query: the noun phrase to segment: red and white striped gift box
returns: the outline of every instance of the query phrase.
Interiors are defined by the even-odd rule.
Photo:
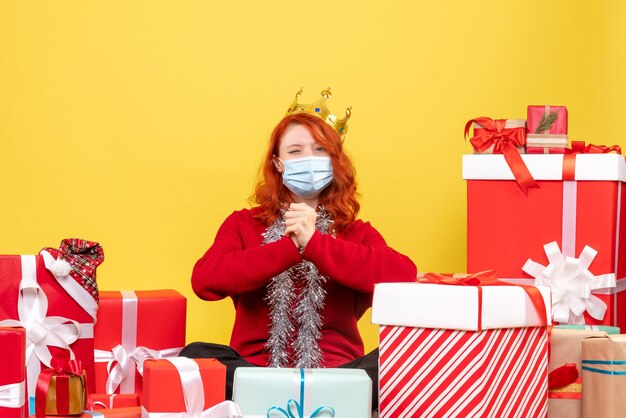
[[[547,413],[547,382],[548,350],[547,327],[542,324],[522,288],[515,286],[485,286],[479,291],[477,286],[456,286],[410,283],[389,283],[376,285],[373,308],[372,322],[380,324],[379,391],[379,410],[381,418],[402,417],[545,417]],[[548,288],[542,287],[540,291],[549,317],[550,296]]]

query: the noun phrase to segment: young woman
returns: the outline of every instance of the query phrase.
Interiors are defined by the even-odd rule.
[[[325,102],[331,95],[326,89],[318,102],[303,105],[298,103],[299,92],[285,116],[274,129],[253,197],[258,206],[233,212],[220,227],[213,244],[194,267],[192,278],[193,290],[204,300],[232,299],[237,312],[229,347],[204,343],[194,343],[186,347],[180,355],[191,357],[215,357],[228,367],[227,397],[231,394],[234,369],[240,366],[304,367],[360,367],[365,369],[373,380],[375,405],[377,401],[377,350],[365,356],[363,343],[356,322],[371,305],[374,284],[382,282],[415,281],[417,269],[410,259],[389,247],[379,232],[367,222],[357,219],[359,209],[354,169],[342,143],[351,109],[341,121],[327,110]]]

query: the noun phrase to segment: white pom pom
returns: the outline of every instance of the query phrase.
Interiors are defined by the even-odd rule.
[[[61,259],[56,259],[52,264],[49,270],[50,270],[52,274],[56,277],[64,277],[68,275],[71,270],[71,268],[70,264],[66,261]]]

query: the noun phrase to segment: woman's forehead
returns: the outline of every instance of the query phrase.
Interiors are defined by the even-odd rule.
[[[314,138],[306,126],[301,124],[290,124],[285,130],[281,137],[280,142],[280,147],[285,147],[293,145],[306,145],[315,144],[316,142]]]

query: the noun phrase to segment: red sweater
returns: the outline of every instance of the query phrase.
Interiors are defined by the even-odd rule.
[[[374,284],[381,282],[406,282],[416,280],[416,267],[410,259],[389,247],[379,232],[368,223],[359,220],[336,237],[316,231],[301,255],[291,238],[285,237],[275,242],[261,245],[266,226],[252,216],[258,212],[258,207],[234,212],[225,220],[217,233],[214,243],[196,264],[192,276],[192,285],[195,293],[204,300],[218,300],[228,297],[232,298],[236,311],[230,345],[250,363],[267,367],[269,355],[265,348],[270,325],[268,305],[265,300],[267,283],[275,276],[304,259],[313,263],[321,273],[329,278],[323,286],[327,293],[322,313],[323,323],[319,345],[323,353],[323,366],[335,367],[365,355],[363,343],[357,328],[357,321],[371,305]]]

